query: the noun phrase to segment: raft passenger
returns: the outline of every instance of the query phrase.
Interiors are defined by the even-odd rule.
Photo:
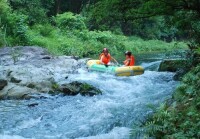
[[[127,51],[125,52],[126,60],[123,62],[125,66],[134,66],[135,64],[135,59],[131,52],[129,51]]]
[[[100,64],[109,65],[110,65],[110,62],[111,60],[116,62],[118,65],[118,63],[110,54],[107,48],[104,48],[101,54],[100,55],[99,60],[100,58]]]

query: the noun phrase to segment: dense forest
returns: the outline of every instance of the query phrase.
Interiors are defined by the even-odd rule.
[[[64,1],[60,0],[56,1],[52,0],[45,1],[37,0],[32,1],[16,0],[1,0],[0,27],[1,25],[0,35],[2,36],[0,40],[0,46],[32,45],[36,45],[45,47],[55,54],[77,55],[81,57],[98,54],[103,47],[111,48],[115,53],[121,51],[130,50],[135,52],[146,51],[151,51],[170,50],[178,48],[183,48],[186,46],[182,43],[177,43],[176,40],[181,41],[187,38],[189,32],[184,32],[184,30],[179,31],[177,26],[172,22],[176,19],[171,16],[162,15],[152,16],[152,13],[148,13],[148,15],[140,14],[145,10],[147,12],[153,12],[145,8],[146,6],[141,7],[143,2],[124,1],[116,0],[111,2],[105,0],[101,1],[95,0],[83,0],[76,1],[72,0]],[[168,41],[168,43],[161,41],[160,40]],[[148,47],[150,43],[152,47]]]
[[[50,52],[56,55],[74,55],[82,57],[94,56],[99,54],[103,47],[108,47],[115,54],[130,50],[134,52],[141,52],[162,51],[180,49],[189,49],[187,57],[188,65],[184,65],[188,73],[183,77],[180,85],[172,97],[173,103],[165,103],[155,110],[155,113],[148,118],[146,122],[141,123],[140,127],[134,127],[132,133],[134,137],[137,133],[147,136],[153,136],[157,138],[200,138],[200,116],[199,112],[200,108],[200,41],[200,0],[64,0],[0,0],[0,46],[39,46],[47,48]]]

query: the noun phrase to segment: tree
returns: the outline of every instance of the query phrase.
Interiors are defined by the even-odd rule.
[[[55,0],[54,11],[55,11],[54,15],[59,14],[64,12],[68,12],[79,13],[77,14],[81,13],[82,9],[88,4],[94,3],[97,0]]]
[[[28,21],[30,25],[32,25],[39,22],[45,22],[43,21],[47,19],[47,14],[51,8],[53,6],[54,2],[53,0],[22,0],[9,0],[9,2],[11,6],[14,11],[20,14],[23,14],[28,16]]]
[[[179,32],[187,34],[187,39],[190,43],[188,45],[191,51],[191,55],[190,56],[192,65],[195,66],[199,63],[200,63],[200,16],[200,1],[198,0],[159,0],[161,1],[153,0],[144,0],[144,2],[142,6],[136,10],[132,10],[133,15],[132,18],[141,18],[155,16],[165,15],[169,17],[171,17],[171,19],[170,23],[175,25],[179,30]]]
[[[160,1],[154,0],[144,0],[144,2],[142,6],[138,9],[132,11],[132,18],[142,18],[155,16],[166,15],[172,17],[171,22],[171,23],[177,25],[175,26],[179,28],[180,31],[188,30],[187,31],[189,34],[190,39],[194,39],[195,33],[196,35],[200,31],[197,26],[199,25],[197,25],[200,20],[199,21],[200,14],[200,10],[199,5],[200,7],[200,1],[198,0],[164,0]]]
[[[121,29],[124,34],[127,35],[137,35],[143,38],[148,39],[153,39],[158,38],[156,39],[161,39],[162,37],[171,38],[173,37],[175,32],[172,33],[172,28],[175,28],[174,27],[167,29],[169,30],[164,32],[169,32],[168,35],[164,35],[164,36],[160,35],[162,31],[162,30],[166,30],[165,22],[165,20],[161,21],[160,23],[160,18],[165,19],[165,17],[161,17],[141,18],[137,18],[133,15],[137,14],[132,12],[139,8],[143,4],[143,0],[111,0],[113,1],[107,0],[102,0],[89,7],[87,17],[88,15],[89,21],[90,29],[95,30],[93,29],[108,30],[113,30],[113,31]]]

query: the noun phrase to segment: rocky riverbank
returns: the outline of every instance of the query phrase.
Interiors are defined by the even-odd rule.
[[[59,83],[59,80],[66,80],[70,74],[76,74],[77,70],[81,65],[85,65],[85,61],[88,59],[78,59],[77,57],[67,56],[53,56],[44,49],[40,47],[32,47],[26,46],[22,47],[5,47],[0,49],[0,99],[27,99],[39,96],[44,93],[48,93],[55,94],[62,93],[66,95],[77,95],[79,92],[82,95],[86,95],[93,96],[91,95],[101,94],[101,91],[92,86],[85,83],[73,82],[68,81],[68,83]]]
[[[189,71],[191,67],[189,65],[187,60],[185,59],[164,59],[161,63],[159,67],[158,71],[165,72],[173,72],[177,73],[175,74],[173,79],[176,80],[180,81],[185,74]]]

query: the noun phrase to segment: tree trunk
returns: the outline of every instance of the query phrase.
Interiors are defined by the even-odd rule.
[[[60,8],[61,0],[56,0],[56,14],[59,14],[60,12]]]

